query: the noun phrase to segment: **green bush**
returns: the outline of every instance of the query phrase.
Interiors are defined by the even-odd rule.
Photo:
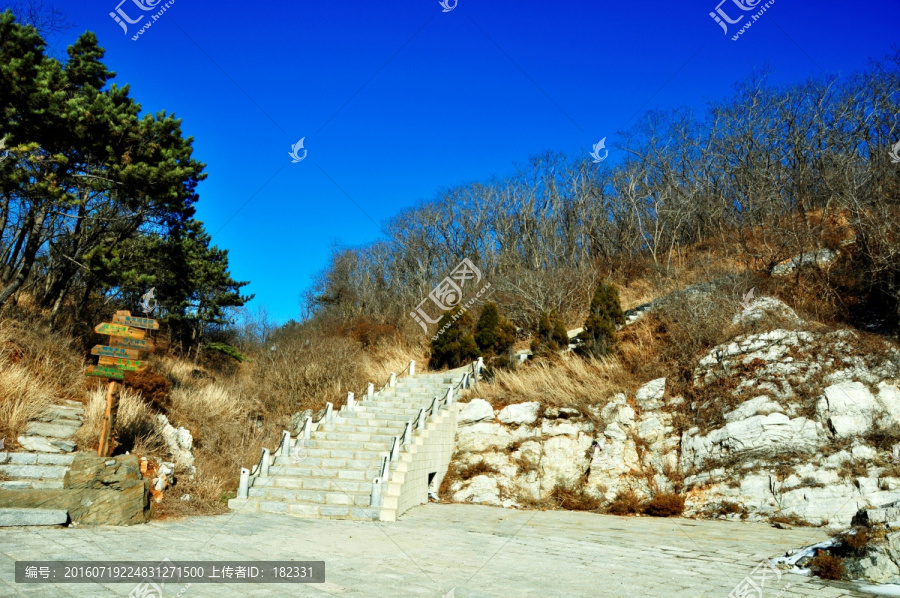
[[[490,302],[485,304],[475,328],[474,339],[480,351],[487,356],[495,355],[499,356],[509,352],[515,341],[515,327],[509,320],[501,315],[495,303]]]
[[[481,354],[472,333],[472,317],[466,312],[459,313],[459,309],[443,313],[438,325],[438,332],[431,342],[431,355],[428,366],[433,369],[439,369],[443,367],[456,368],[482,355]]]
[[[617,341],[616,328],[625,323],[625,317],[621,307],[618,292],[615,286],[601,281],[596,288],[591,301],[589,314],[584,324],[583,330],[578,337],[579,344],[578,351],[583,354],[595,357],[602,357],[610,354],[613,350]]]
[[[217,342],[212,342],[205,345],[204,349],[218,352],[228,356],[240,362],[246,361],[247,357],[242,354],[238,349],[225,343]]]
[[[533,355],[538,356],[544,355],[567,348],[569,343],[569,337],[564,323],[555,311],[548,313],[544,312],[539,319],[538,327],[536,335],[531,344],[531,348]]]

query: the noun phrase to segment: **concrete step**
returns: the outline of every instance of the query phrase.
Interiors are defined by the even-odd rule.
[[[301,490],[288,488],[268,487],[251,487],[249,491],[249,498],[259,498],[265,500],[310,504],[368,507],[371,501],[371,482],[367,492],[353,492],[334,488],[326,491],[322,490]]]
[[[316,434],[316,438],[321,438],[327,440],[342,440],[364,442],[372,442],[383,441],[388,442],[392,440],[393,435],[387,434],[373,434],[353,433],[331,432],[317,433]]]
[[[271,513],[278,513],[307,518],[344,519],[361,520],[378,520],[381,510],[361,507],[311,504],[291,504],[284,502],[263,500],[256,497],[245,499],[229,499],[228,506],[233,510],[239,510],[243,512],[251,511]]]
[[[319,439],[314,437],[310,440],[306,441],[305,448],[313,448],[333,450],[356,450],[382,452],[389,449],[390,442],[371,442],[363,443],[348,441],[342,441]]]
[[[0,508],[0,527],[19,526],[50,525],[56,525],[65,524],[68,520],[68,514],[66,510],[50,509],[24,508]]]
[[[269,470],[270,476],[253,478],[255,486],[270,485],[275,483],[268,481],[274,478],[292,477],[299,478],[314,477],[324,479],[355,480],[371,480],[379,473],[380,463],[373,463],[371,468],[353,470],[347,469],[337,469],[331,468],[327,469],[315,467],[305,467],[301,465],[272,465]]]
[[[368,404],[364,404],[358,407],[356,411],[342,413],[341,416],[344,420],[350,421],[357,420],[368,420],[405,422],[403,415],[391,414],[381,414],[368,411]]]
[[[71,465],[74,455],[38,453],[23,453],[0,452],[0,464],[29,465],[37,464],[46,465]]]
[[[355,492],[371,493],[372,480],[378,475],[373,473],[370,477],[354,480],[329,477],[314,477],[268,476],[264,478],[257,478],[251,489],[282,489],[328,491]]]
[[[63,489],[63,479],[55,479],[53,480],[24,480],[0,481],[0,490],[23,490],[34,489],[38,490],[55,489]]]
[[[388,449],[371,451],[358,451],[342,449],[314,448],[304,447],[299,454],[294,455],[298,458],[325,458],[338,459],[361,460],[374,460],[380,457]]]
[[[398,429],[402,430],[405,424],[405,421],[400,421],[390,420],[390,424],[385,423],[373,425],[358,425],[341,422],[332,423],[322,427],[315,433],[319,434],[331,432],[337,432],[363,434],[391,434]]]
[[[357,460],[339,459],[316,457],[299,457],[300,462],[296,464],[290,460],[294,457],[278,457],[276,460],[277,465],[270,466],[270,474],[275,476],[276,472],[271,471],[273,467],[289,467],[294,466],[307,469],[338,470],[342,469],[361,470],[367,470],[374,467],[374,460]]]
[[[44,465],[18,465],[6,464],[0,466],[0,473],[13,480],[30,479],[39,479],[43,480],[62,479],[65,475],[69,468],[66,466]]]

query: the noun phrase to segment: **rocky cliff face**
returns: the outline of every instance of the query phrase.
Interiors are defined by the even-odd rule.
[[[772,298],[759,298],[734,320],[754,330],[716,347],[700,359],[694,371],[688,399],[672,395],[665,378],[649,381],[632,396],[599,397],[588,409],[543,409],[539,403],[513,404],[499,410],[476,398],[461,410],[454,466],[460,478],[450,486],[452,500],[514,507],[548,499],[556,485],[579,489],[607,504],[626,489],[646,498],[662,491],[685,494],[687,515],[762,520],[777,518],[813,524],[847,525],[859,509],[900,501],[900,460],[894,448],[900,441],[900,352],[885,342],[863,338],[849,330],[823,331],[801,321],[786,305]]]

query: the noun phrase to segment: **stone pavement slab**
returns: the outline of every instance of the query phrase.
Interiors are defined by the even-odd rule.
[[[453,589],[453,598],[521,597],[724,598],[764,558],[782,555],[785,550],[824,540],[825,532],[808,528],[780,530],[758,523],[619,517],[576,512],[508,510],[483,506],[431,504],[413,509],[398,522],[307,520],[270,514],[236,512],[216,517],[197,517],[176,521],[158,521],[127,528],[8,528],[0,531],[0,598],[10,596],[61,597],[128,596],[136,586],[129,584],[24,585],[14,583],[15,560],[325,560],[327,581],[323,584],[194,584],[189,587],[168,584],[162,596],[191,598],[230,596],[271,597],[277,596],[444,597]],[[784,574],[778,580],[770,577],[763,598],[866,596],[849,585]]]

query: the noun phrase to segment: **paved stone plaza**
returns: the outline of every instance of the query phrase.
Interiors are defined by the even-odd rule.
[[[119,528],[0,528],[0,597],[15,596],[92,598],[129,595],[135,584],[24,585],[14,583],[15,560],[325,560],[326,584],[295,585],[195,584],[183,590],[183,597],[276,596],[444,597],[455,587],[454,598],[497,597],[557,597],[724,598],[765,557],[780,556],[785,550],[825,539],[824,531],[806,528],[779,530],[765,524],[679,519],[626,518],[585,513],[506,510],[480,506],[430,504],[410,510],[398,523],[330,520],[307,520],[278,515],[239,513]],[[849,585],[785,574],[777,581],[770,576],[763,598],[866,596]],[[163,589],[166,597],[178,595],[183,586],[170,584]]]

